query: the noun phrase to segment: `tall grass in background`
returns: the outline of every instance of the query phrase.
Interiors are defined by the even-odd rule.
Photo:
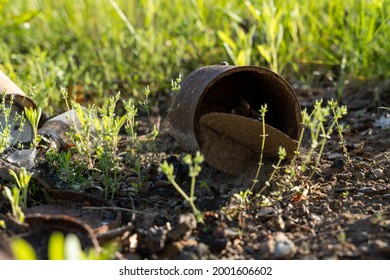
[[[389,74],[390,59],[387,54],[389,50],[389,45],[387,41],[390,37],[390,0],[350,0],[310,1],[292,0],[288,1],[270,0],[245,0],[243,9],[249,11],[245,19],[233,24],[235,26],[245,24],[243,28],[232,28],[219,35],[229,53],[229,49],[244,49],[239,46],[241,40],[236,40],[245,37],[241,33],[245,29],[252,46],[252,54],[249,61],[237,59],[240,55],[230,55],[231,59],[242,64],[253,63],[265,63],[273,70],[287,76],[293,70],[292,76],[298,77],[301,70],[320,66],[327,68],[345,66],[345,72],[355,77],[370,78],[374,76],[380,77]],[[311,75],[312,71],[304,72],[305,75]]]
[[[145,86],[149,84],[152,93],[164,92],[169,87],[170,79],[181,73],[185,74],[203,65],[219,63],[225,60],[237,65],[260,65],[268,67],[293,81],[300,80],[312,86],[313,71],[334,71],[336,79],[358,78],[362,79],[381,78],[389,75],[390,63],[390,29],[390,0],[322,0],[312,1],[252,0],[240,1],[218,0],[47,0],[0,0],[0,68],[19,84],[50,115],[63,111],[65,107],[61,100],[60,88],[64,87],[81,102],[103,102],[106,96],[113,96],[117,90],[124,96],[139,98]]]

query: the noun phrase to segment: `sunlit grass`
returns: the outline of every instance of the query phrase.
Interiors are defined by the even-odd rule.
[[[55,1],[23,0],[0,0],[0,34],[2,38],[0,58],[0,68],[16,82],[51,116],[65,109],[60,92],[61,88],[67,88],[70,95],[76,96],[80,101],[102,103],[107,95],[113,96],[117,91],[121,91],[123,96],[133,96],[139,99],[146,85],[150,86],[152,94],[165,91],[172,77],[187,73],[203,65],[216,64],[226,60],[231,64],[243,65],[250,64],[268,67],[291,80],[301,80],[311,86],[313,71],[332,71],[336,83],[341,87],[345,79],[368,79],[388,76],[390,67],[389,49],[390,33],[390,0],[329,0],[308,1],[254,0],[239,1],[217,0],[174,0],[170,1],[154,0],[59,0]]]

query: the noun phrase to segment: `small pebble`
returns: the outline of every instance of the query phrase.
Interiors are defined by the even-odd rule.
[[[125,181],[128,185],[137,184],[137,185],[141,183],[142,183],[142,181],[140,177],[132,176],[130,176],[126,178]]]
[[[340,159],[344,157],[344,155],[340,153],[331,153],[333,154],[329,154],[328,159],[329,160],[331,160]]]
[[[381,196],[383,199],[387,199],[390,200],[390,194],[385,194]]]
[[[237,238],[239,236],[239,232],[236,231],[232,229],[228,228],[227,227],[224,231],[226,237],[232,239]]]
[[[386,152],[385,152],[375,155],[373,158],[374,160],[379,161],[384,161],[389,159],[390,157],[390,151]]]
[[[371,170],[371,172],[369,176],[372,179],[383,179],[385,176],[384,171],[382,169],[378,168]]]
[[[329,168],[329,171],[333,173],[336,173],[344,170],[344,166],[345,164],[344,160],[339,158],[340,159],[336,159]]]
[[[360,171],[356,173],[355,176],[356,180],[362,182],[360,181],[364,181],[365,177],[365,174],[362,172]]]
[[[257,212],[258,216],[263,217],[268,217],[272,216],[276,214],[276,210],[272,207],[263,207]]]
[[[287,238],[288,237],[284,234],[280,232],[276,234],[275,239],[275,245],[274,254],[273,254],[275,259],[286,259],[291,258],[295,255],[296,249],[297,251],[296,246],[293,241]]]
[[[382,210],[383,207],[382,204],[377,203],[373,203],[375,204],[371,204],[373,205],[371,206],[373,210],[379,211]]]
[[[364,242],[368,240],[369,238],[369,233],[365,231],[363,231],[359,232],[356,236],[356,237],[355,241],[358,242]]]
[[[324,219],[320,216],[316,214],[312,213],[311,212],[309,217],[313,220],[319,223]]]
[[[364,193],[373,192],[377,190],[373,187],[363,187],[359,189],[359,192]]]
[[[360,199],[364,198],[364,194],[362,192],[358,192],[353,196],[355,200],[356,199]]]
[[[197,222],[195,216],[192,214],[181,214],[179,218],[179,224],[176,225],[172,227],[167,236],[167,239],[172,241],[176,241],[180,239],[182,239],[187,240],[190,236],[192,232],[197,226]]]
[[[374,245],[377,251],[386,256],[390,256],[390,246],[387,242],[380,240],[376,240],[374,243]]]
[[[285,227],[285,223],[281,215],[278,215],[276,216],[268,222],[268,225],[275,230],[282,231],[284,231]]]

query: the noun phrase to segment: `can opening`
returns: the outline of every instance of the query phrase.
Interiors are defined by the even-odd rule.
[[[265,115],[265,119],[267,124],[281,131],[293,139],[297,139],[299,132],[299,121],[300,113],[299,103],[294,92],[287,82],[282,78],[274,73],[266,69],[258,67],[242,67],[231,69],[223,73],[211,82],[208,87],[204,90],[203,95],[198,105],[198,109],[195,115],[195,127],[198,143],[202,148],[204,140],[200,132],[199,120],[203,115],[214,112],[231,113],[256,119],[260,118],[259,110],[262,105],[267,104],[267,111]]]

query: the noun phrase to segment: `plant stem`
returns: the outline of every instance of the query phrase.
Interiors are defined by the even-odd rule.
[[[259,111],[261,116],[262,122],[262,133],[260,136],[262,139],[261,150],[260,157],[258,165],[258,168],[254,180],[253,178],[253,183],[251,188],[250,189],[252,192],[257,182],[258,184],[258,176],[259,178],[261,168],[263,164],[263,158],[265,143],[265,138],[267,137],[265,129],[265,114],[267,111],[267,104],[263,104],[265,105],[262,105],[260,110]]]
[[[286,152],[285,148],[281,147],[279,147],[279,158],[277,164],[273,166],[273,170],[268,180],[263,187],[259,192],[259,194],[262,194],[265,189],[270,186],[270,182],[272,181],[274,176],[276,172],[276,171],[280,169],[280,165],[282,161],[283,161],[286,156]]]

